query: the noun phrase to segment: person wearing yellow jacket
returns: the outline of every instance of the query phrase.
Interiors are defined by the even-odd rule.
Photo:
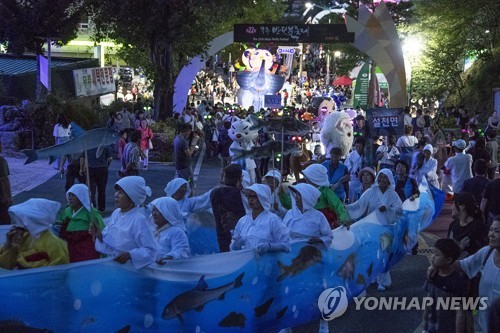
[[[51,232],[50,227],[56,218],[56,215],[60,207],[60,203],[44,199],[35,198],[9,208],[9,212],[13,226],[7,234],[7,240],[0,250],[0,267],[6,269],[22,269],[43,267],[69,263],[69,256],[66,243]]]

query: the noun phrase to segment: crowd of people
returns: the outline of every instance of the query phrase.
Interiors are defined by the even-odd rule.
[[[499,297],[500,243],[498,232],[500,227],[498,200],[500,179],[495,179],[498,147],[494,118],[484,131],[478,131],[478,124],[467,122],[458,138],[447,137],[421,110],[412,116],[412,109],[405,110],[404,136],[373,137],[361,111],[354,119],[354,141],[352,149],[345,157],[336,146],[327,152],[315,151],[293,184],[285,185],[287,170],[271,169],[269,157],[259,160],[255,182],[227,150],[232,141],[227,133],[234,115],[242,117],[254,111],[199,102],[197,106],[187,107],[183,115],[178,115],[178,134],[174,142],[176,177],[167,184],[164,196],[144,205],[151,191],[139,173],[141,155],[146,170],[148,142],[153,136],[145,112],[134,115],[126,110],[110,116],[108,127],[120,130],[121,179],[114,184],[116,206],[107,225],[102,222],[99,184],[94,192],[82,184],[67,184],[68,207],[61,211],[58,203],[43,199],[32,199],[8,209],[13,226],[7,235],[7,241],[0,250],[0,268],[19,269],[62,264],[110,256],[120,263],[130,262],[138,269],[154,263],[163,264],[167,261],[190,257],[189,235],[186,226],[186,214],[198,211],[212,211],[216,222],[217,241],[221,252],[253,250],[260,254],[290,250],[290,241],[301,240],[328,248],[332,242],[332,229],[349,225],[372,213],[383,224],[394,224],[402,213],[402,202],[420,197],[419,185],[425,183],[448,192],[452,201],[453,221],[450,225],[447,242],[437,242],[426,290],[436,296],[443,290],[458,296],[465,293],[465,286],[478,285],[479,296],[488,296],[490,304]],[[208,149],[214,149],[209,157],[220,157],[222,169],[220,186],[202,195],[193,196],[195,187],[191,163],[201,144],[202,136]],[[430,327],[440,327],[448,317],[440,317],[439,311],[432,311],[426,319]],[[104,155],[104,161],[87,161],[90,168],[97,174],[107,167],[109,155]],[[392,284],[388,271],[377,278],[378,289],[382,291]],[[262,128],[254,143],[257,147],[274,138]],[[290,116],[304,120],[305,109],[288,109]],[[271,110],[259,110],[256,114],[262,117],[276,117],[277,113]],[[466,325],[468,313],[457,314],[457,325]],[[483,312],[480,317],[481,327],[488,327]],[[461,125],[464,112],[459,110],[457,120]],[[483,268],[483,274],[473,282],[477,272]],[[311,119],[311,128],[322,125]],[[446,290],[448,282],[458,289]],[[78,159],[80,173],[85,162]],[[311,129],[309,140],[313,140],[315,130]],[[315,141],[313,146],[321,146],[321,141]],[[467,276],[457,275],[460,270]]]

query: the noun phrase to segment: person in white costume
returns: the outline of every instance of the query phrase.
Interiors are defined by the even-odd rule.
[[[332,242],[332,233],[328,222],[323,214],[314,207],[321,193],[318,189],[311,185],[302,183],[295,185],[291,185],[287,188],[291,191],[292,209],[288,211],[282,222],[290,229],[290,239],[308,239],[309,243],[322,243],[328,248]]]
[[[151,196],[151,190],[146,184],[144,178],[137,176],[129,176],[121,179],[115,183],[115,204],[117,208],[112,214],[110,221],[105,228],[101,231],[93,224],[89,231],[96,237],[95,248],[101,253],[114,257],[116,261],[123,264],[130,260],[136,269],[142,268],[154,262],[156,257],[157,249],[156,242],[141,207],[147,196]]]
[[[181,178],[173,178],[167,185],[164,190],[167,197],[171,197],[177,201],[182,212],[185,214],[193,213],[194,212],[210,210],[211,209],[210,194],[211,190],[207,192],[200,196],[190,197],[191,191],[189,184],[185,179]]]
[[[190,247],[183,219],[183,215],[176,200],[169,197],[163,197],[154,200],[151,204],[152,208],[152,215],[156,228],[154,235],[157,242],[157,246],[158,250],[156,258],[156,262],[159,264],[163,264],[168,260],[186,258],[188,258],[190,254]]]
[[[363,193],[359,200],[352,204],[345,206],[352,220],[356,220],[369,214],[375,211],[378,220],[385,224],[391,224],[396,222],[398,218],[402,213],[402,202],[395,190],[394,178],[392,172],[388,169],[381,169],[376,178],[374,185]],[[378,290],[383,292],[392,282],[390,272],[380,274],[377,278]]]
[[[281,218],[283,218],[287,212],[287,209],[283,207],[280,201],[280,192],[283,192],[281,183],[282,177],[281,173],[276,170],[270,170],[263,178],[262,183],[268,185],[271,190],[271,200],[270,198],[271,206],[271,212],[276,214]]]
[[[432,157],[434,150],[433,146],[431,144],[427,144],[424,148],[422,152],[423,156],[421,157],[417,154],[415,155],[415,159],[411,174],[411,177],[415,179],[420,185],[424,176],[428,182],[437,188],[440,188],[438,178],[437,171],[437,167],[438,163],[436,159]],[[422,158],[421,162],[418,158]]]
[[[271,191],[268,185],[258,184],[254,184],[249,187],[243,189],[244,198],[247,214],[239,219],[232,236],[232,241],[230,245],[230,250],[233,251],[244,249],[257,249],[260,254],[270,251],[274,252],[283,251],[290,252],[290,242],[288,230],[277,215],[270,212],[271,206],[270,197],[271,199]]]

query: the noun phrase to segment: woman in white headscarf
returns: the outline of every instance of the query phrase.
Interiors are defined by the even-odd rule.
[[[385,169],[380,170],[375,181],[374,185],[363,193],[359,200],[352,204],[345,206],[352,220],[356,220],[369,214],[375,210],[378,219],[385,224],[392,224],[396,222],[398,217],[402,214],[402,202],[399,196],[395,190],[395,183],[392,171]],[[377,278],[378,290],[383,292],[392,282],[390,272],[380,274]]]
[[[147,196],[151,196],[151,190],[145,183],[144,177],[136,176],[129,176],[121,179],[115,183],[115,204],[117,208],[111,215],[111,219],[102,232],[92,224],[91,229],[91,233],[97,238],[95,244],[96,250],[104,254],[115,257],[115,261],[123,264],[130,260],[135,268],[139,269],[154,262],[157,251],[156,242],[149,227],[147,218],[144,215],[140,207],[144,202]]]
[[[440,187],[438,179],[437,170],[438,163],[436,159],[432,156],[434,153],[434,147],[430,144],[424,145],[424,147],[422,152],[414,155],[414,159],[412,169],[409,175],[416,180],[418,184],[421,184],[423,176],[426,178],[427,182],[431,184],[437,188],[441,188]]]
[[[298,184],[293,186],[291,185],[287,188],[290,190],[292,202],[292,209],[288,211],[284,218],[283,223],[290,229],[290,239],[308,239],[310,243],[322,243],[328,248],[332,242],[332,234],[329,223],[323,214],[314,208],[321,194],[321,192],[313,186],[308,184]]]
[[[247,214],[240,219],[235,227],[230,247],[231,251],[246,249],[257,249],[261,254],[270,251],[289,251],[290,247],[289,232],[278,216],[270,212],[271,206],[270,197],[271,199],[271,191],[269,186],[261,184],[254,184],[249,187],[243,189],[243,197]]]
[[[152,209],[152,215],[156,228],[154,236],[157,241],[158,253],[157,252],[156,262],[160,264],[164,264],[166,260],[178,259],[183,258],[188,258],[190,254],[190,250],[189,243],[184,224],[183,215],[178,204],[173,198],[166,197],[156,199],[151,203]]]
[[[285,216],[288,210],[284,208],[281,202],[280,196],[284,194],[281,184],[282,176],[280,172],[276,170],[271,170],[262,178],[262,183],[269,186],[271,190],[271,196],[270,200],[271,204],[271,211],[277,215],[281,218]]]
[[[402,202],[395,190],[395,181],[391,170],[383,168],[385,169],[380,170],[374,183],[371,188],[365,191],[361,196],[359,200],[352,204],[345,205],[351,220],[357,220],[375,211],[377,212],[377,217],[382,223],[389,224],[395,223],[398,217],[402,212]]]
[[[76,262],[101,258],[100,253],[95,250],[94,238],[89,232],[90,225],[94,223],[99,230],[103,230],[105,226],[102,218],[100,214],[95,208],[91,206],[88,187],[84,184],[75,184],[67,191],[66,196],[69,206],[59,213],[57,220],[61,225],[59,236],[67,242],[70,259],[70,262]]]
[[[211,190],[207,192],[200,196],[190,197],[191,191],[188,181],[182,178],[175,178],[169,182],[165,188],[164,191],[167,197],[171,197],[177,201],[182,212],[186,214],[201,211],[205,211],[211,209],[210,194]]]
[[[0,267],[6,269],[23,269],[57,265],[69,263],[68,249],[66,243],[51,232],[50,227],[54,222],[58,211],[60,207],[60,203],[44,199],[30,199],[23,203],[16,205],[10,207],[8,211],[10,215],[13,226],[7,234],[6,242],[0,249]]]

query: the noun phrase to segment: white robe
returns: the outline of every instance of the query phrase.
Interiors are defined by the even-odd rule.
[[[156,242],[150,229],[146,218],[141,212],[139,208],[136,207],[129,211],[124,213],[117,209],[113,212],[110,221],[102,232],[102,242],[96,238],[95,248],[98,252],[115,257],[124,252],[129,252],[133,266],[137,269],[144,267],[152,263],[156,257],[157,249]]]
[[[247,214],[239,220],[235,228],[232,240],[241,238],[245,241],[241,249],[247,249],[256,248],[261,244],[270,244],[273,249],[281,248],[284,251],[289,251],[290,247],[289,233],[288,230],[277,215],[265,210],[259,214],[255,220],[252,217],[252,213]],[[234,250],[232,246],[233,242],[231,244],[231,250]]]
[[[290,231],[290,239],[308,239],[312,237],[317,237],[321,239],[326,247],[330,246],[333,238],[330,226],[324,214],[314,208],[321,194],[319,190],[313,186],[308,184],[299,184],[295,185],[290,185],[289,189],[291,193],[292,209],[288,211],[284,218],[283,222]],[[301,194],[303,211],[299,210],[297,206],[295,191]]]
[[[157,260],[164,258],[167,256],[171,256],[175,259],[188,258],[190,255],[190,250],[188,238],[185,231],[181,227],[173,225],[162,228],[156,232],[155,237],[158,243],[158,251],[156,259]]]
[[[357,220],[375,211],[377,212],[377,216],[383,224],[391,224],[395,223],[402,212],[402,204],[401,200],[396,192],[389,188],[383,193],[380,190],[378,186],[373,186],[365,191],[359,199],[359,200],[352,204],[345,205],[351,219]],[[378,211],[380,206],[386,206],[386,211],[382,212]]]

